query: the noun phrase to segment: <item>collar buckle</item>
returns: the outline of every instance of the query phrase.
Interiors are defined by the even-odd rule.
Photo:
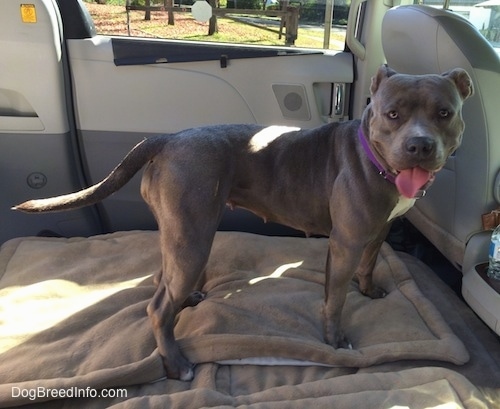
[[[425,197],[425,196],[427,192],[427,190],[423,189],[422,189],[418,191],[414,197],[416,199],[420,199],[424,197]]]

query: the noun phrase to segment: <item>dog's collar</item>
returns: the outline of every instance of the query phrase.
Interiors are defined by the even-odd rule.
[[[361,125],[358,129],[358,136],[362,146],[366,154],[370,160],[375,166],[378,170],[380,175],[385,179],[394,184],[395,184],[397,174],[395,174],[389,170],[386,169],[379,161],[376,157],[371,148],[366,137],[363,132]]]

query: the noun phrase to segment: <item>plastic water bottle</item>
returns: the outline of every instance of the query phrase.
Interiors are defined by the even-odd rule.
[[[492,234],[491,239],[489,254],[489,265],[487,274],[489,278],[500,280],[500,225],[495,228]]]

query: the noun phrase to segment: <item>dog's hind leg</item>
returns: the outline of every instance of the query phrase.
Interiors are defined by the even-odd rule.
[[[159,220],[160,240],[162,255],[162,275],[155,293],[148,306],[147,311],[152,323],[153,331],[168,377],[187,381],[193,378],[193,365],[183,356],[175,339],[174,334],[175,317],[184,306],[186,301],[196,288],[208,260],[219,217],[212,218],[209,214],[199,210],[201,216],[193,218],[187,218],[177,221],[175,226],[170,225],[171,220]]]
[[[162,270],[156,291],[147,308],[147,312],[151,320],[153,331],[168,377],[183,380],[191,380],[193,376],[193,366],[182,354],[174,336],[175,315],[183,308],[186,300],[196,288],[208,260],[216,230],[224,210],[229,188],[223,188],[217,178],[204,178],[193,168],[170,168],[152,165],[146,170],[141,188],[144,198],[149,205],[158,223],[162,260]]]
[[[147,308],[160,355],[169,378],[188,380],[193,379],[193,366],[182,354],[174,336],[175,315],[181,310],[187,298],[196,288],[208,260],[214,237],[228,198],[231,180],[227,175],[228,171],[227,152],[217,144],[212,145],[210,138],[201,138],[197,144],[186,142],[177,144],[177,139],[149,163],[144,172],[141,187],[142,196],[150,207],[157,221],[160,234],[160,242],[162,257],[162,270],[156,291]]]
[[[153,331],[168,377],[183,380],[191,380],[193,376],[193,365],[183,356],[175,339],[174,334],[175,317],[185,305],[186,300],[193,292],[206,265],[217,226],[216,222],[207,219],[203,223],[211,225],[211,232],[205,227],[203,232],[196,228],[197,221],[186,220],[187,228],[183,228],[178,225],[173,229],[164,221],[159,221],[162,258],[162,274],[155,293],[148,306],[147,311],[152,323]]]
[[[154,335],[158,346],[158,350],[163,360],[163,364],[167,373],[167,377],[176,379],[189,380],[193,378],[192,366],[187,359],[183,357],[174,338],[173,331],[173,321],[172,316],[176,317],[173,311],[171,298],[167,296],[167,289],[163,280],[161,280],[152,299],[148,305],[147,310],[151,322]]]

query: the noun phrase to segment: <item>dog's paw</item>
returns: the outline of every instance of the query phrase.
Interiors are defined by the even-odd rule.
[[[327,339],[325,339],[326,343],[332,346],[333,348],[338,349],[347,349],[352,350],[353,348],[352,343],[348,340],[349,339],[342,334],[341,334],[339,338],[335,340],[331,341]]]
[[[167,376],[167,379],[177,379],[183,381],[191,381],[194,377],[194,365],[184,358],[185,357],[180,356],[178,360],[174,364],[169,364],[165,358],[163,360],[163,364],[165,368]]]
[[[192,364],[191,367],[187,368],[180,372],[180,377],[178,378],[182,381],[191,381],[194,377],[194,367]]]
[[[385,290],[381,288],[376,286],[372,286],[371,288],[365,290],[361,290],[362,294],[371,298],[374,299],[384,298],[388,294]]]
[[[339,341],[337,346],[336,349],[347,349],[352,350],[353,348],[352,343],[343,335]]]
[[[325,327],[325,342],[331,346],[336,349],[353,349],[352,343],[347,338],[342,331],[335,331],[332,335],[332,331]]]
[[[184,302],[182,306],[182,308],[189,307],[193,307],[197,305],[201,302],[206,298],[206,294],[200,291],[194,291],[194,292],[190,294]]]

